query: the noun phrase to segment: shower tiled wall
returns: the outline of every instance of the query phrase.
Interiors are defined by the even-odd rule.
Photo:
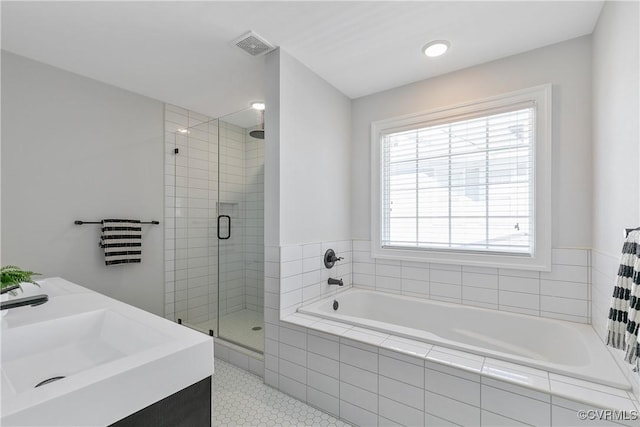
[[[249,131],[245,129],[244,176],[244,235],[245,273],[245,307],[253,311],[263,311],[264,301],[264,140],[255,139],[249,135]]]
[[[165,111],[165,317],[172,319],[182,318],[194,323],[204,322],[217,316],[217,263],[210,263],[211,259],[217,258],[217,244],[210,236],[215,232],[215,206],[211,203],[217,199],[217,181],[218,133],[217,126],[209,117],[171,105],[165,104]]]
[[[182,318],[192,324],[217,319],[219,309],[222,315],[246,308],[262,312],[263,300],[263,259],[264,149],[263,142],[249,137],[246,129],[223,121],[219,121],[182,108],[165,104],[165,317],[172,319]],[[217,218],[218,214],[231,216],[231,237],[227,240],[218,240],[217,235]]]
[[[221,120],[219,120],[219,172],[218,177],[219,187],[218,214],[231,216],[231,225],[230,238],[226,240],[217,240],[219,255],[219,305],[220,315],[228,314],[245,308],[244,269],[244,168],[245,149],[244,144],[244,129]]]

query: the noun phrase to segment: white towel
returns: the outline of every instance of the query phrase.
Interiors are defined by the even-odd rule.
[[[140,220],[116,219],[102,219],[102,231],[100,245],[104,250],[105,264],[110,265],[130,263],[141,263],[142,230]]]
[[[625,350],[625,359],[628,363],[640,365],[640,344],[638,340],[638,333],[640,318],[640,230],[634,230],[629,233],[623,246],[620,264],[614,290],[609,314],[607,344],[615,348]]]

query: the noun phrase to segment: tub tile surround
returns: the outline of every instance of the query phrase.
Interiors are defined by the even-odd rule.
[[[634,393],[507,362],[352,326],[295,312],[297,307],[339,291],[328,287],[320,291],[302,292],[306,286],[321,286],[317,281],[317,262],[311,259],[326,245],[316,244],[265,248],[266,291],[265,296],[265,382],[311,405],[359,425],[594,425],[577,418],[577,410],[614,409],[628,415],[638,410],[637,398]],[[591,254],[587,249],[553,249],[553,270],[549,273],[390,261],[377,262],[370,257],[368,241],[353,241],[349,258],[335,248],[338,255],[352,260],[352,286],[579,322],[591,323]],[[280,298],[280,285],[285,283],[282,271],[289,277],[306,274],[308,280],[299,292],[300,281],[295,280],[286,293],[295,293],[295,298]],[[597,421],[598,425],[638,425],[635,420]],[[320,266],[321,281],[335,273]],[[636,381],[628,368],[629,381]],[[423,373],[417,377],[416,369]]]
[[[625,391],[484,357],[436,346],[432,346],[389,335],[379,346],[346,337],[353,328],[345,326],[346,332],[340,335],[325,333],[322,320],[304,328],[293,323],[302,319],[304,323],[310,320],[304,316],[292,315],[277,324],[271,322],[267,327],[277,330],[280,345],[268,346],[265,356],[265,382],[299,399],[357,425],[520,425],[580,425],[576,411],[603,408],[630,412],[637,410],[631,395]],[[597,425],[636,425],[635,421],[621,420]],[[426,355],[418,356],[414,347],[421,344]],[[393,341],[393,350],[384,346]]]
[[[352,241],[318,242],[300,245],[291,245],[279,247],[279,262],[264,268],[270,270],[266,278],[279,279],[275,275],[279,273],[280,285],[280,306],[284,315],[288,315],[294,313],[300,305],[330,295],[335,294],[340,290],[349,288],[352,283]],[[345,258],[335,263],[334,268],[328,269],[323,265],[324,254],[329,249],[333,249],[338,257]],[[327,281],[330,277],[343,280],[344,286],[328,285]]]
[[[590,323],[590,251],[585,249],[557,248],[552,249],[552,272],[546,272],[478,267],[390,260],[372,259],[370,241],[353,240],[353,283],[356,287],[448,302],[584,323]]]

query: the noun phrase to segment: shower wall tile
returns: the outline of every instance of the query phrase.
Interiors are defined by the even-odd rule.
[[[165,315],[169,319],[184,318],[193,323],[213,319],[220,315],[247,308],[261,312],[264,302],[264,281],[263,208],[264,202],[263,183],[264,153],[262,141],[244,137],[246,130],[228,123],[213,121],[208,117],[179,107],[165,104],[165,222],[167,229],[165,241],[166,280]],[[230,214],[234,220],[232,236],[218,257],[217,214]]]

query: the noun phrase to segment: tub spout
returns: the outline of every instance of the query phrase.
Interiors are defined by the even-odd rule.
[[[330,285],[334,285],[343,286],[343,281],[344,280],[340,279],[329,278],[328,280],[328,284]]]

